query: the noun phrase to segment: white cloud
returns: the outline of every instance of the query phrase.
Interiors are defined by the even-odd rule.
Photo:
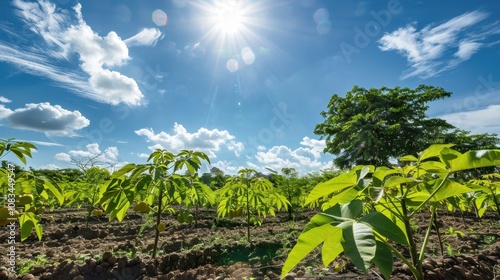
[[[214,163],[211,164],[211,167],[216,167],[223,171],[225,175],[236,175],[238,171],[246,167],[241,166],[234,166],[232,162],[225,160],[221,161],[218,161]]]
[[[20,108],[13,110],[6,108],[2,105],[0,105],[0,119],[7,119],[12,127],[43,132],[48,136],[77,136],[77,131],[89,125],[90,121],[86,118],[78,111],[69,111],[58,105],[52,105],[49,103],[46,102],[42,103],[34,103],[26,104],[25,108]]]
[[[7,98],[6,98],[2,96],[0,96],[0,102],[3,103],[8,103],[13,102]]]
[[[462,60],[468,60],[473,54],[477,52],[482,45],[482,44],[476,42],[472,42],[464,41],[459,43],[458,50],[455,54],[455,56],[456,56]]]
[[[162,35],[161,31],[156,28],[145,28],[135,35],[125,40],[124,41],[128,47],[137,46],[152,46],[156,45],[157,41],[161,39]]]
[[[86,145],[85,150],[71,150],[66,153],[59,153],[55,155],[55,159],[68,163],[72,163],[72,161],[76,161],[84,164],[91,161],[96,165],[103,167],[113,166],[117,169],[117,166],[122,166],[126,163],[121,163],[117,162],[119,153],[116,147],[107,147],[103,153],[100,149],[99,144],[95,143],[90,144]]]
[[[492,35],[499,33],[499,22],[495,22],[486,27],[480,28],[474,28],[474,26],[483,21],[490,15],[480,11],[472,11],[461,15],[436,26],[432,25],[428,25],[420,30],[415,29],[415,23],[402,27],[391,33],[387,33],[378,41],[380,45],[379,48],[383,51],[389,51],[393,50],[398,52],[407,58],[410,68],[403,73],[402,79],[416,76],[426,78],[435,76],[442,72],[455,67],[462,62],[469,59],[482,47],[487,46],[487,44],[480,43]]]
[[[184,149],[201,151],[206,153],[211,158],[217,158],[215,152],[220,151],[222,146],[226,146],[228,150],[233,151],[237,157],[244,148],[243,143],[234,141],[235,137],[225,130],[221,131],[217,129],[210,130],[202,127],[193,133],[188,132],[181,124],[175,123],[174,125],[173,134],[169,134],[163,131],[159,133],[155,134],[152,128],[144,128],[134,131],[137,135],[145,137],[147,142],[152,142],[156,145],[149,148],[163,148],[173,152],[177,152]]]
[[[62,144],[58,144],[58,143],[42,141],[32,140],[28,140],[18,139],[18,141],[20,141],[29,142],[37,145],[48,146],[63,146]]]
[[[81,5],[77,4],[72,11],[59,8],[47,1],[27,2],[20,0],[15,0],[13,4],[19,17],[32,33],[27,35],[32,36],[29,44],[18,44],[0,43],[0,61],[10,62],[28,73],[45,77],[50,79],[60,86],[73,91],[81,96],[92,99],[96,101],[115,105],[123,103],[133,106],[140,105],[144,97],[135,80],[109,68],[123,65],[129,60],[127,44],[113,31],[102,37],[92,30],[83,19],[81,12]],[[26,35],[16,30],[9,30],[3,25],[3,29],[20,42],[24,42]],[[67,61],[73,58],[76,53],[80,62],[80,70],[66,68]]]
[[[139,158],[143,158],[147,159],[150,155],[145,153],[137,153],[137,155]]]
[[[295,168],[299,174],[306,174],[315,171],[319,171],[332,165],[331,160],[321,161],[322,155],[322,151],[325,145],[325,141],[312,139],[308,137],[304,137],[300,143],[303,146],[293,150],[286,146],[275,146],[266,151],[258,151],[255,157],[259,164],[252,164],[255,168],[259,168],[259,171],[265,172],[264,167],[268,167],[278,171],[285,167],[291,168]]]
[[[0,104],[0,120],[7,118],[7,117],[13,113],[13,111],[8,108],[7,108],[2,104]]]
[[[494,133],[500,136],[500,124],[498,121],[500,118],[500,105],[491,105],[486,108],[481,109],[472,111],[459,112],[440,116],[438,117],[447,121],[451,124],[461,129],[469,131],[474,134],[485,133]]]
[[[38,168],[41,169],[50,170],[54,170],[63,169],[57,165],[53,164],[45,164],[47,165],[43,165]]]

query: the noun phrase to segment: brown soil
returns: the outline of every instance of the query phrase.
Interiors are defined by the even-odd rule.
[[[267,219],[262,226],[251,228],[252,244],[246,241],[246,229],[243,219],[215,219],[215,211],[208,209],[200,212],[197,226],[178,223],[173,215],[166,215],[162,218],[168,228],[160,234],[160,252],[156,258],[151,258],[154,239],[153,224],[144,226],[147,218],[137,214],[130,214],[122,223],[115,221],[109,222],[106,217],[93,217],[88,228],[85,227],[85,214],[83,209],[65,209],[43,214],[43,239],[39,242],[34,234],[24,242],[15,244],[17,260],[16,267],[25,271],[20,275],[10,274],[5,267],[0,268],[0,279],[153,279],[278,279],[287,253],[291,250],[300,232],[314,212],[300,213],[295,222],[288,221],[286,213]],[[441,255],[435,231],[431,238],[424,267],[426,279],[500,279],[500,221],[494,213],[488,213],[482,220],[471,216],[462,217],[442,212],[438,222],[444,247],[444,256]],[[312,254],[289,274],[285,279],[381,279],[375,267],[366,275],[360,274],[346,258],[341,256],[329,267],[322,267],[319,250]],[[1,266],[7,264],[8,237],[7,228],[0,228]],[[413,279],[401,261],[396,260],[392,279]],[[421,215],[414,229],[423,233],[428,223],[428,216]],[[343,266],[340,273],[335,270],[335,265]]]

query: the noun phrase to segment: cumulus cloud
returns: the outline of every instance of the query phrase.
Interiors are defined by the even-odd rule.
[[[11,126],[17,128],[43,132],[48,136],[78,136],[77,131],[89,125],[90,121],[86,118],[78,111],[70,111],[63,108],[59,105],[52,105],[47,102],[42,103],[29,103],[23,108],[19,108],[12,110],[0,105],[0,120],[4,119],[8,120]]]
[[[16,14],[23,23],[29,30],[30,34],[22,34],[17,30],[12,30],[5,26],[0,27],[10,35],[15,43],[0,42],[0,61],[4,61],[14,64],[22,70],[31,74],[45,77],[50,79],[60,86],[73,91],[83,97],[92,99],[96,101],[115,105],[123,103],[133,106],[140,105],[144,97],[135,80],[109,68],[124,65],[130,59],[126,43],[113,31],[109,32],[106,36],[100,36],[84,21],[81,11],[82,6],[78,4],[71,10],[62,9],[46,0],[31,2],[20,0],[14,0],[13,4],[16,9]],[[67,68],[67,62],[72,60],[76,55],[80,62],[79,69]],[[26,43],[24,37],[29,35],[32,39]]]
[[[119,153],[117,147],[109,147],[102,151],[97,143],[92,143],[87,145],[84,150],[71,150],[66,153],[59,153],[55,155],[56,159],[64,162],[74,164],[77,162],[86,168],[89,168],[94,165],[104,167],[120,168],[117,166],[122,166],[126,164],[122,162],[118,162],[118,157]]]
[[[285,167],[291,168],[295,168],[300,174],[304,174],[315,171],[319,171],[330,166],[331,166],[331,160],[322,161],[322,151],[325,146],[325,141],[312,139],[308,137],[304,137],[300,143],[303,146],[296,149],[291,149],[286,146],[275,146],[266,151],[258,151],[255,157],[259,164],[251,163],[247,163],[254,168],[258,168],[262,172],[262,166],[268,167],[274,170],[280,170]]]
[[[225,175],[236,175],[238,171],[245,168],[246,167],[240,166],[235,166],[231,161],[223,160],[222,161],[218,161],[214,163],[211,164],[211,167],[216,167],[223,171]]]
[[[500,136],[500,124],[498,121],[500,118],[500,105],[491,105],[485,108],[477,110],[460,112],[438,116],[438,117],[447,121],[451,124],[461,129],[465,130],[470,131],[475,134],[486,133],[494,133]]]
[[[162,35],[161,31],[156,28],[145,28],[135,35],[123,41],[127,44],[126,45],[130,47],[135,46],[153,46],[155,45]]]
[[[410,68],[403,73],[402,79],[417,76],[423,78],[430,78],[455,67],[464,61],[469,59],[483,47],[489,46],[484,42],[493,35],[500,33],[499,29],[500,23],[496,22],[477,27],[477,25],[487,19],[489,14],[478,10],[466,13],[438,25],[430,24],[419,30],[415,27],[415,22],[390,33],[386,33],[379,41],[379,48],[383,51],[396,51],[407,58]]]
[[[173,134],[169,134],[163,131],[156,134],[151,128],[144,128],[134,131],[137,135],[145,137],[147,142],[151,142],[156,144],[149,149],[163,148],[173,152],[177,152],[184,149],[191,150],[196,150],[204,152],[211,158],[217,158],[215,152],[221,151],[221,147],[226,146],[227,149],[233,152],[238,156],[244,148],[243,143],[235,141],[235,137],[225,130],[221,131],[217,129],[210,130],[202,127],[193,133],[188,132],[181,124],[174,123]]]
[[[54,164],[45,164],[47,165],[43,165],[38,168],[41,169],[50,170],[54,170],[63,169],[59,166]]]

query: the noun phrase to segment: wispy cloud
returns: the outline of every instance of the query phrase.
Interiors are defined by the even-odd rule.
[[[33,103],[27,104],[24,108],[18,108],[14,110],[4,107],[4,105],[0,105],[0,121],[4,119],[10,122],[10,126],[21,129],[43,132],[48,136],[78,136],[77,131],[89,125],[90,121],[86,118],[78,111],[69,111],[58,105],[52,105],[49,103],[46,102],[37,104]]]
[[[8,103],[13,102],[11,100],[2,96],[0,96],[0,102],[3,103]]]
[[[483,47],[488,47],[487,39],[490,39],[492,35],[500,34],[500,22],[489,23],[479,27],[478,24],[485,21],[489,15],[488,13],[476,10],[471,12],[465,13],[438,25],[431,24],[426,26],[420,30],[417,30],[415,22],[390,33],[386,33],[379,41],[379,48],[383,51],[396,51],[406,57],[411,68],[403,72],[402,79],[405,79],[416,76],[423,78],[430,78],[455,67],[464,61],[469,59]]]
[[[123,103],[133,106],[140,105],[144,97],[135,80],[110,68],[125,65],[130,58],[127,45],[113,30],[103,37],[92,30],[83,19],[80,3],[71,10],[62,9],[46,0],[40,0],[36,2],[29,2],[21,0],[14,0],[15,12],[24,25],[28,27],[26,32],[30,32],[31,39],[28,43],[22,36],[27,36],[2,24],[0,28],[10,36],[11,42],[0,42],[0,60],[14,64],[22,70],[31,74],[45,77],[53,81],[60,86],[70,90],[82,96],[96,101],[115,105]],[[78,68],[67,66],[77,54],[80,63]]]
[[[156,45],[157,41],[161,39],[162,35],[161,31],[156,28],[145,28],[135,35],[125,40],[124,41],[128,47],[137,46],[152,46]]]
[[[217,158],[215,152],[220,151],[222,146],[225,146],[228,150],[233,152],[238,157],[244,148],[243,143],[235,141],[235,136],[231,135],[228,131],[215,129],[210,130],[203,127],[192,133],[188,132],[181,124],[175,123],[172,135],[163,131],[155,134],[152,128],[144,128],[134,131],[137,135],[145,137],[147,142],[151,142],[156,144],[149,149],[163,148],[175,152],[185,149],[192,150],[197,150],[205,152],[210,158]]]

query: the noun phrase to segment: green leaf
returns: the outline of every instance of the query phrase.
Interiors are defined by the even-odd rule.
[[[375,257],[376,247],[376,243],[372,228],[367,225],[363,223],[358,222],[354,222],[352,226],[347,228],[342,231],[343,237],[342,245],[344,249],[345,255],[349,257],[356,266],[357,268],[361,270],[366,274],[370,266],[370,261]]]
[[[20,223],[21,231],[21,242],[25,240],[29,237],[30,237],[34,225],[31,219],[26,219],[21,225]]]
[[[358,195],[358,191],[354,188],[348,188],[334,195],[333,196],[330,200],[322,205],[322,209],[327,208],[328,208],[335,205],[336,204],[344,204],[349,202],[356,198]]]
[[[402,184],[414,183],[417,181],[413,178],[409,178],[398,176],[393,176],[389,178],[388,178],[385,183],[385,187],[392,188],[396,187]]]
[[[394,223],[387,217],[383,214],[379,212],[372,212],[362,217],[358,222],[364,222],[374,230],[383,236],[397,243],[404,245],[409,245],[407,238],[404,232]]]
[[[338,233],[333,233],[330,237],[325,239],[322,248],[322,258],[323,264],[326,268],[330,263],[334,261],[337,256],[344,251],[341,242],[342,237],[341,230],[336,228],[335,231],[338,231]]]
[[[376,249],[375,256],[372,261],[379,269],[385,279],[389,279],[393,269],[393,261],[392,252],[390,248],[385,244],[382,242],[377,240],[376,243]]]
[[[446,148],[449,148],[455,145],[453,144],[433,144],[435,145],[431,145],[430,147],[423,151],[419,157],[419,161],[421,161],[421,162],[429,158],[436,157],[440,156],[441,151]]]
[[[39,224],[38,223],[35,227],[35,231],[39,240],[40,241],[41,241],[43,233],[43,226]]]
[[[404,161],[417,162],[418,160],[415,156],[411,155],[405,155],[407,156],[403,156],[399,158],[400,161]]]
[[[44,180],[44,186],[51,191],[58,201],[60,206],[63,206],[64,204],[64,197],[61,192],[59,187],[56,182],[51,179],[47,178],[43,178]]]
[[[447,199],[447,198],[457,196],[466,193],[473,192],[473,190],[461,184],[451,180],[447,180],[441,188],[435,193],[434,200],[437,201],[441,201]],[[436,180],[439,182],[442,180]]]
[[[332,221],[336,221],[332,216],[340,217],[342,214],[341,215],[340,205],[336,204],[336,205],[330,208],[325,210],[321,213],[314,215],[306,226],[303,231],[303,233],[313,228],[321,226],[325,224],[328,224],[334,222]]]
[[[133,170],[136,166],[135,164],[131,163],[124,166],[118,170],[114,172],[113,171],[112,177],[115,178],[120,177],[128,173]]]
[[[321,198],[329,195],[335,192],[341,191],[349,187],[356,185],[357,181],[357,177],[355,173],[344,173],[340,175],[325,182],[320,183],[313,188],[305,201],[304,205],[307,205]]]
[[[360,200],[354,200],[341,206],[341,216],[344,218],[352,219],[356,219],[362,214],[363,210],[363,202]]]
[[[495,166],[500,165],[500,150],[491,150],[469,151],[463,154],[461,154],[453,150],[449,149],[444,149],[441,153],[442,158],[448,167],[451,172],[455,172],[465,170],[478,168]]]
[[[321,226],[314,228],[302,233],[299,237],[297,243],[289,254],[285,262],[283,267],[281,276],[283,277],[290,271],[312,251],[328,238],[338,238],[337,235],[342,235],[342,230],[328,224],[325,224]]]
[[[375,187],[380,187],[382,186],[382,182],[384,181],[386,176],[394,174],[399,174],[401,173],[397,170],[391,168],[383,167],[377,167],[373,175],[373,183]]]

